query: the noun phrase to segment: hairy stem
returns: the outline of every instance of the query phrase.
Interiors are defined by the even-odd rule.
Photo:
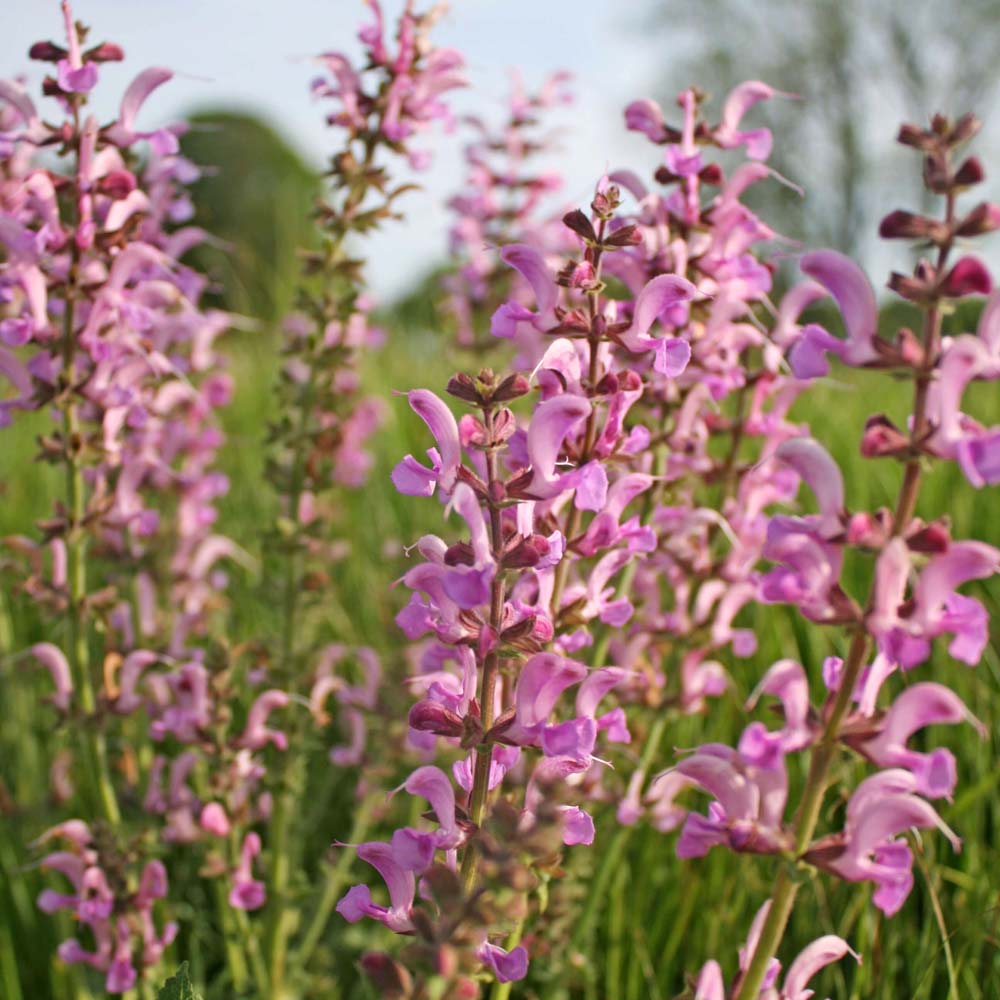
[[[504,581],[500,563],[503,553],[503,539],[500,509],[490,502],[489,513],[489,526],[492,554],[498,568],[491,585],[490,624],[495,636],[495,643],[499,642],[504,602]],[[488,795],[493,743],[488,740],[477,746],[472,787],[469,802],[470,820],[478,827],[482,824]],[[494,647],[484,658],[479,695],[481,721],[484,733],[488,733],[493,724],[497,683],[499,675],[499,651]],[[493,412],[487,408],[483,412],[489,446],[486,452],[487,477],[489,486],[497,479],[497,447],[493,442]],[[467,847],[463,856],[461,874],[466,891],[471,889],[476,876],[477,856],[474,848]]]
[[[841,722],[848,709],[855,684],[866,659],[869,637],[864,628],[857,628],[854,632],[834,706],[819,744],[813,752],[805,788],[795,821],[795,854],[800,857],[808,847],[814,835],[823,804],[831,766],[836,756]],[[910,443],[911,456],[906,465],[896,504],[892,535],[900,538],[909,526],[915,512],[921,480],[920,446],[928,428],[927,397],[940,346],[942,314],[936,301],[926,312],[923,331],[924,361],[915,376]],[[771,896],[771,906],[753,957],[734,1000],[756,1000],[768,967],[779,947],[793,907],[798,886],[785,867],[777,875]],[[938,274],[943,273],[951,246],[947,243],[940,247],[937,264]],[[954,218],[954,195],[948,195],[945,221],[950,225]],[[870,608],[874,595],[873,583],[866,606]]]
[[[84,523],[87,505],[82,460],[82,438],[76,398],[76,301],[79,294],[79,251],[74,240],[70,267],[66,283],[62,349],[65,377],[65,396],[63,418],[66,511],[68,523],[66,535],[68,656],[79,706],[88,720],[79,732],[83,763],[83,785],[97,813],[112,826],[120,823],[120,812],[109,770],[106,741],[95,720],[97,704],[90,657],[87,611],[87,558],[88,538]],[[79,175],[79,152],[74,175]],[[80,131],[76,121],[77,146]]]
[[[271,995],[277,1000],[283,993],[289,940],[294,926],[294,914],[288,905],[289,884],[293,866],[292,821],[295,804],[302,795],[306,778],[305,760],[299,755],[285,755],[275,769],[280,784],[270,822],[268,839],[271,856],[269,884],[270,915],[265,936],[265,946],[270,974]],[[281,664],[285,686],[294,691],[298,684],[295,641],[299,629],[300,561],[301,551],[297,539],[292,539],[287,552],[283,578],[281,649]],[[316,379],[315,360],[302,401],[297,430],[294,440],[288,498],[288,515],[294,531],[299,526],[302,499],[306,486],[307,441]],[[364,143],[364,152],[356,178],[351,183],[343,181],[346,191],[340,213],[342,228],[335,234],[327,251],[333,257],[339,254],[350,228],[353,214],[365,200],[368,190],[366,179],[377,149],[376,139],[370,136]],[[296,745],[294,726],[291,744]]]

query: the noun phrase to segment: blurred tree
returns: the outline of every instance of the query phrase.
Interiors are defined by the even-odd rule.
[[[904,203],[906,194],[918,206],[917,184],[899,167],[888,139],[900,119],[925,121],[934,110],[956,115],[972,109],[985,118],[999,79],[995,64],[1000,44],[1000,0],[808,0],[701,0],[697,3],[668,3],[654,19],[669,29],[674,50],[682,55],[670,68],[663,103],[666,109],[675,94],[693,82],[720,97],[734,84],[746,79],[760,79],[803,98],[803,102],[773,101],[757,109],[775,131],[774,168],[806,188],[809,200],[806,212],[791,193],[763,184],[753,194],[770,202],[759,206],[781,232],[814,245],[827,245],[864,257],[873,236],[866,221]]]
[[[198,266],[207,271],[219,287],[219,303],[229,310],[253,317],[272,327],[291,308],[299,269],[297,250],[315,239],[310,210],[319,191],[319,176],[277,132],[255,116],[232,111],[208,109],[191,115],[192,130],[183,138],[183,152],[204,170],[202,178],[191,190],[198,210],[194,221],[227,246],[207,245],[197,248]]]

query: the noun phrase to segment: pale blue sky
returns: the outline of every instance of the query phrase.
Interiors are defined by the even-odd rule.
[[[323,110],[309,98],[308,83],[317,71],[309,56],[328,49],[356,50],[356,29],[367,14],[360,0],[75,0],[75,16],[93,26],[95,39],[113,39],[126,49],[127,63],[104,67],[96,110],[110,116],[127,81],[146,65],[167,65],[178,76],[152,96],[142,115],[150,128],[203,106],[228,106],[261,113],[318,166],[334,148],[336,135],[322,126]],[[459,48],[467,57],[471,87],[453,97],[457,111],[501,112],[508,68],[517,65],[532,84],[554,69],[567,68],[576,75],[577,104],[555,117],[565,128],[559,156],[550,165],[565,174],[567,200],[582,206],[603,170],[627,165],[648,176],[659,162],[658,150],[622,126],[622,109],[629,100],[661,92],[674,55],[667,18],[653,31],[651,11],[669,9],[668,0],[456,0],[434,34],[439,44]],[[373,238],[371,284],[383,300],[402,290],[445,253],[448,216],[442,205],[462,179],[461,139],[438,134],[425,144],[437,152],[434,167],[420,177],[427,191],[407,198],[407,219]],[[27,71],[36,86],[45,69],[25,58],[31,42],[62,37],[58,0],[6,0],[0,19],[0,78]],[[890,141],[903,109],[883,104],[863,111],[883,183],[915,168],[915,162]],[[867,258],[877,288],[890,264],[899,267],[907,258],[898,245],[877,244],[873,218]],[[976,248],[994,265],[1000,257],[998,238]],[[793,178],[804,185],[809,199],[823,196],[807,176]],[[876,199],[878,208],[891,208],[892,191]],[[402,0],[383,0],[388,12],[397,11]],[[995,183],[989,183],[980,196],[995,194]],[[990,119],[989,108],[980,108],[990,130]],[[978,146],[988,160],[988,140]]]
[[[357,24],[368,15],[359,0],[75,0],[74,15],[93,27],[92,39],[111,39],[126,48],[126,64],[105,66],[96,104],[98,113],[111,115],[130,76],[149,65],[168,65],[178,76],[154,94],[143,111],[143,122],[151,126],[176,119],[195,107],[227,105],[261,112],[317,165],[332,148],[336,136],[322,126],[322,110],[308,96],[308,81],[317,73],[308,56],[327,49],[354,49]],[[452,0],[451,9],[434,34],[440,44],[459,48],[467,57],[471,87],[454,99],[459,110],[500,113],[508,66],[519,65],[529,82],[539,81],[550,70],[565,67],[575,72],[578,103],[558,116],[567,129],[559,162],[572,200],[583,201],[601,172],[629,160],[654,167],[658,153],[643,140],[624,132],[620,111],[631,98],[643,96],[658,78],[664,40],[647,38],[641,29],[650,5],[644,0],[620,0],[615,5],[585,0]],[[377,238],[371,278],[377,294],[390,295],[411,281],[413,260],[429,265],[444,253],[447,218],[441,205],[461,181],[460,141],[454,136],[439,136],[426,145],[436,150],[435,168],[421,177],[428,192],[410,196],[408,221]],[[27,71],[32,85],[42,78],[44,66],[26,60],[27,49],[34,40],[63,38],[58,0],[22,0],[0,16],[0,77]],[[389,12],[399,4],[386,0]]]

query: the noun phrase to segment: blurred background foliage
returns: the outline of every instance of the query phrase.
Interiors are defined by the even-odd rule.
[[[775,101],[764,110],[777,134],[775,167],[795,181],[809,179],[806,203],[775,185],[758,209],[775,228],[812,246],[829,245],[864,254],[881,215],[917,195],[911,164],[887,171],[893,135],[866,131],[897,113],[919,120],[932,108],[989,110],[1000,40],[1000,3],[972,0],[955,5],[820,0],[807,4],[705,0],[668,7],[669,31],[684,32],[686,59],[671,66],[661,102],[693,79],[717,93],[751,75],[807,97],[810,106]],[[261,528],[273,520],[272,497],[260,488],[265,431],[278,364],[278,324],[293,303],[298,248],[310,242],[309,214],[321,179],[279,133],[250,114],[214,109],[197,112],[184,150],[207,170],[194,190],[198,219],[217,241],[199,252],[220,304],[245,318],[225,341],[238,391],[224,418],[229,442],[221,457],[232,488],[222,508],[221,529],[258,557],[263,573],[233,577],[229,615],[233,642],[259,635],[271,622]],[[870,904],[869,889],[817,880],[802,894],[783,953],[788,958],[819,933],[839,932],[864,954],[863,966],[841,963],[818,980],[820,995],[853,1000],[938,1000],[948,995],[946,949],[950,949],[963,999],[995,1000],[1000,997],[1000,661],[995,635],[983,662],[974,672],[954,663],[940,646],[923,675],[946,679],[990,730],[981,742],[969,728],[940,729],[919,737],[920,745],[944,742],[959,758],[959,794],[942,812],[965,839],[965,851],[954,856],[939,836],[918,840],[917,888],[902,913],[888,922]],[[773,876],[773,859],[734,856],[719,850],[699,862],[677,861],[672,837],[608,822],[599,829],[595,850],[568,852],[569,879],[552,886],[548,919],[566,932],[548,955],[538,947],[525,997],[633,1000],[671,998],[709,956],[729,967]],[[393,677],[404,670],[405,648],[392,620],[402,598],[391,586],[403,566],[402,546],[441,526],[438,505],[397,495],[387,474],[401,455],[426,449],[424,428],[392,390],[442,386],[450,370],[478,368],[482,358],[456,352],[441,329],[433,274],[376,316],[388,330],[388,346],[365,364],[365,382],[387,402],[385,423],[372,442],[377,464],[365,488],[344,494],[343,522],[349,526],[349,550],[332,571],[335,595],[323,608],[330,638],[377,647]],[[3,1000],[61,997],[67,973],[52,957],[59,930],[33,906],[42,882],[24,845],[26,831],[38,830],[32,812],[13,814],[14,799],[45,809],[41,750],[51,738],[48,715],[36,707],[44,686],[32,672],[16,671],[3,714],[31,719],[30,738],[0,722],[0,993]],[[901,423],[909,404],[906,385],[886,392],[885,378],[839,370],[792,411],[842,462],[851,509],[890,504],[900,475],[890,462],[865,462],[857,451],[864,419],[880,409]],[[740,625],[759,624],[760,652],[751,662],[731,662],[736,687],[702,718],[677,718],[659,752],[660,767],[668,766],[675,749],[714,739],[731,741],[746,720],[742,705],[764,666],[785,655],[802,659],[812,676],[841,639],[835,633],[805,628],[793,614],[746,611]],[[38,418],[6,433],[0,459],[0,535],[22,529],[56,492],[48,468],[32,461]],[[934,469],[921,498],[923,513],[947,511],[959,530],[1000,546],[1000,511],[996,491],[973,491],[951,466]],[[378,947],[381,929],[371,923],[350,927],[336,918],[317,960],[328,975],[324,1000],[370,996],[354,965],[361,950]],[[351,777],[331,771],[307,818],[318,875],[328,846],[349,831]],[[6,598],[10,616],[0,615],[0,653],[43,637],[29,605]],[[181,944],[197,979],[208,981],[214,929],[197,923]],[[1000,398],[991,384],[979,387],[974,411],[985,423],[1000,423]],[[862,592],[870,566],[850,565],[848,590]],[[975,308],[949,318],[951,332],[974,329]],[[976,592],[999,622],[1000,598],[994,585]],[[905,310],[889,307],[882,316],[888,330],[907,320]],[[921,42],[932,25],[942,42],[930,51]],[[443,257],[444,248],[428,247],[422,268]],[[835,824],[844,802],[830,802],[826,819]],[[190,917],[206,902],[189,899]]]
[[[922,121],[938,110],[953,117],[974,109],[986,120],[988,141],[1000,134],[1000,124],[990,112],[1000,81],[996,60],[1000,45],[1000,1],[964,0],[948,4],[929,0],[775,0],[701,0],[697,3],[656,4],[648,28],[663,33],[680,57],[669,62],[656,89],[664,107],[671,106],[675,95],[693,83],[719,96],[744,79],[760,79],[802,100],[765,102],[756,112],[774,130],[775,146],[770,162],[777,171],[806,188],[806,209],[778,186],[759,185],[748,198],[777,231],[811,246],[827,246],[864,258],[873,252],[876,228],[873,223],[904,197],[917,209],[922,190],[910,156],[892,145],[890,131],[902,120]],[[980,145],[980,154],[988,164],[989,152]]]

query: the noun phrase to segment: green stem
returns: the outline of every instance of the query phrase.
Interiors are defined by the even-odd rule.
[[[88,627],[86,614],[87,580],[87,537],[84,521],[86,513],[86,495],[81,458],[81,431],[75,395],[76,368],[75,359],[76,340],[75,311],[79,265],[79,253],[74,244],[66,287],[62,345],[66,384],[66,399],[64,405],[64,447],[66,504],[68,519],[66,539],[68,599],[67,612],[68,634],[68,655],[78,703],[87,720],[79,731],[84,766],[82,772],[83,784],[94,808],[112,826],[120,824],[120,812],[110,775],[104,734],[97,728],[95,718],[97,703],[91,669]]]
[[[269,825],[268,843],[271,860],[268,892],[269,914],[265,935],[265,945],[270,971],[270,988],[272,1000],[279,1000],[283,992],[289,941],[294,925],[294,915],[288,905],[288,894],[294,856],[291,818],[306,782],[305,762],[300,755],[291,760],[285,754],[274,771],[280,785]],[[299,626],[297,612],[301,587],[298,539],[292,538],[287,554],[283,583],[281,647],[281,665],[286,686],[293,692],[297,686],[295,642]],[[295,532],[299,525],[301,503],[306,484],[307,436],[316,384],[318,358],[312,360],[309,381],[302,403],[296,437],[293,441],[292,465],[288,496],[288,516]],[[357,183],[349,183],[340,215],[344,223],[327,248],[332,258],[339,254],[349,230],[351,218],[368,194],[367,174],[374,161],[378,141],[374,135],[364,139],[364,153],[357,176]],[[293,726],[291,745],[297,744]]]
[[[238,994],[244,993],[248,985],[249,975],[241,940],[234,921],[233,912],[227,898],[225,880],[218,878],[213,878],[212,883],[223,936],[227,967],[231,977],[233,990]]]
[[[270,979],[257,935],[256,929],[252,926],[246,911],[241,909],[230,910],[235,916],[237,930],[243,942],[250,961],[250,967],[259,997],[263,1000],[273,1000],[270,991]]]
[[[795,824],[795,857],[800,856],[807,848],[816,829],[827,786],[830,768],[836,753],[840,725],[847,710],[859,675],[864,664],[868,645],[868,635],[859,628],[853,636],[834,706],[819,745],[812,755],[809,773]],[[751,962],[742,979],[735,1000],[757,1000],[764,977],[781,941],[795,901],[799,883],[793,879],[787,866],[783,866],[777,875],[771,896],[771,905]]]
[[[295,968],[302,969],[306,967],[319,943],[345,883],[353,858],[351,852],[340,852],[337,862],[328,872],[318,904],[299,946],[294,953],[292,963]],[[362,800],[356,812],[348,843],[355,844],[365,839],[379,796],[370,796]]]
[[[520,944],[524,929],[525,919],[523,915],[518,921],[514,929],[505,941],[505,950],[509,952]],[[502,983],[495,980],[490,993],[491,1000],[508,1000],[512,989],[513,983],[509,981]]]
[[[599,907],[605,905],[607,887],[636,828],[632,826],[620,826],[602,858],[601,864],[593,881],[586,903],[571,937],[569,949],[570,953],[579,949],[592,932],[597,916]],[[671,713],[662,712],[656,719],[647,736],[638,769],[643,774],[648,773],[659,751]]]
[[[270,857],[268,896],[269,908],[265,945],[270,971],[270,988],[274,998],[280,997],[283,989],[288,943],[294,916],[289,909],[287,896],[291,873],[290,826],[291,816],[305,781],[304,761],[300,753],[291,760],[287,753],[282,755],[274,771],[279,786],[270,819],[268,842]],[[299,585],[299,553],[297,539],[291,539],[286,557],[283,593],[283,625],[281,633],[281,670],[284,683],[294,690],[296,678],[295,661],[295,643]],[[312,375],[301,408],[290,486],[288,515],[293,526],[298,526],[305,472],[304,440],[308,423],[313,381]],[[295,747],[298,741],[293,737],[290,744]]]
[[[815,832],[827,787],[829,772],[837,751],[840,726],[849,706],[853,691],[866,657],[869,636],[862,626],[855,628],[833,710],[825,726],[821,742],[813,753],[805,788],[795,822],[795,854],[797,858],[806,851]],[[893,537],[902,537],[915,513],[921,480],[920,447],[928,428],[926,406],[929,387],[940,347],[942,315],[938,304],[934,303],[925,314],[923,336],[925,361],[915,377],[910,440],[912,456],[906,465],[896,504],[892,533]],[[751,962],[733,1000],[756,1000],[768,967],[779,947],[793,907],[798,885],[784,866],[776,878],[771,897],[771,906]],[[938,254],[938,271],[943,272],[951,244],[944,244]],[[945,221],[950,225],[954,217],[954,196],[949,194]],[[873,583],[866,606],[870,608],[874,594]]]
[[[957,975],[948,931],[938,895],[920,844],[915,841],[912,845],[912,852],[927,886],[932,908],[942,941],[949,984],[948,1000],[959,1000],[960,995],[958,987]],[[911,841],[916,840],[911,833]]]
[[[491,503],[489,508],[490,520],[490,542],[497,569],[491,585],[490,626],[498,638],[502,625],[505,586],[501,563],[503,552],[503,538],[500,509]],[[472,787],[469,802],[470,821],[478,828],[482,824],[487,803],[492,756],[492,742],[486,739],[477,746]],[[494,648],[485,656],[479,694],[481,721],[484,734],[488,734],[493,724],[500,659],[498,649]],[[489,408],[484,408],[483,418],[490,444],[486,452],[487,478],[491,487],[497,479],[497,446],[493,440],[493,414]],[[465,848],[462,860],[461,875],[466,892],[471,890],[475,880],[478,856],[475,847],[470,844]]]

